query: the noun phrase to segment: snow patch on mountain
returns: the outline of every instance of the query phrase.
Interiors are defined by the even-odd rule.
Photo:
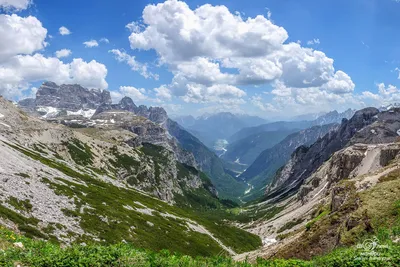
[[[96,110],[94,109],[89,109],[87,110],[81,109],[75,112],[73,111],[67,111],[67,115],[70,116],[79,116],[79,115],[84,117],[86,118],[90,118],[95,114]]]
[[[42,118],[50,118],[58,116],[58,115],[60,111],[58,108],[56,108],[49,106],[40,106],[35,109],[39,112],[44,113],[46,114],[42,115]]]
[[[379,111],[388,111],[395,108],[400,108],[400,103],[394,103],[390,104],[386,106],[381,106],[379,109]]]

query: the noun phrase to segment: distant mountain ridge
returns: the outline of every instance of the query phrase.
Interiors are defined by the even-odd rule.
[[[328,133],[338,128],[339,124],[327,124],[329,125],[316,126],[291,134],[282,141],[271,148],[264,150],[246,170],[245,172],[240,175],[240,178],[253,185],[256,192],[252,193],[260,197],[263,193],[262,188],[270,182],[273,178],[278,169],[285,165],[290,158],[293,152],[300,146],[308,146],[313,144]]]
[[[221,113],[209,114],[207,113],[195,118],[192,116],[184,116],[175,118],[179,123],[198,138],[211,149],[214,146],[216,141],[220,139],[227,139],[233,134],[239,130],[245,127],[249,127],[262,124],[266,122],[266,120],[259,117],[243,114],[235,114],[228,112],[219,112]]]
[[[231,143],[255,134],[264,132],[269,131],[286,130],[295,129],[305,129],[313,126],[320,125],[335,123],[341,123],[342,119],[347,119],[351,118],[354,114],[356,110],[349,109],[341,113],[335,110],[336,111],[329,112],[319,117],[314,120],[308,121],[281,121],[264,124],[257,126],[244,128],[231,136],[228,140]]]
[[[305,146],[299,146],[293,154],[291,159],[277,175],[267,190],[267,197],[275,199],[286,197],[294,192],[299,188],[304,180],[310,175],[335,152],[345,147],[353,137],[362,136],[359,131],[378,120],[379,109],[373,108],[366,108],[356,112],[350,120],[343,120],[342,124],[335,130],[330,132],[309,147]],[[359,139],[360,142],[365,143],[365,139],[372,134],[371,130],[367,128],[368,134],[364,137]],[[392,137],[389,142],[392,142],[399,136],[394,132]],[[379,136],[378,140],[382,141],[387,134],[383,133]],[[380,118],[382,120],[387,119],[391,116],[382,114]],[[397,129],[400,127],[400,121],[396,120],[395,122]]]
[[[221,157],[225,160],[231,162],[235,162],[248,165],[252,164],[260,154],[265,150],[272,147],[277,144],[290,134],[299,131],[296,129],[283,129],[285,130],[269,131],[254,134],[242,139],[227,145],[225,149],[226,151]]]

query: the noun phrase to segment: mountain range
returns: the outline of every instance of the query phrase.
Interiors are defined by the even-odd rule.
[[[245,138],[252,135],[264,132],[272,131],[285,130],[297,129],[299,130],[308,128],[313,126],[320,125],[335,123],[341,123],[343,118],[349,119],[355,114],[355,110],[349,109],[341,113],[336,110],[325,114],[313,120],[295,121],[283,121],[273,122],[252,127],[247,127],[240,130],[231,136],[228,140],[231,143]]]
[[[235,133],[240,129],[247,127],[250,127],[262,124],[266,122],[266,120],[256,116],[252,116],[244,114],[235,114],[228,112],[219,112],[221,113],[209,114],[205,114],[196,118],[192,116],[188,116],[178,117],[174,119],[178,122],[186,129],[198,138],[202,142],[210,148],[214,148],[215,145],[218,140],[225,140]]]
[[[251,200],[264,195],[265,188],[272,180],[275,176],[277,171],[288,162],[293,152],[301,146],[309,146],[315,143],[318,139],[323,137],[328,133],[338,128],[339,124],[327,124],[329,125],[316,126],[288,135],[286,138],[274,146],[263,151],[256,159],[239,177],[248,183],[252,185],[253,190],[243,197],[244,200]]]
[[[292,154],[289,161],[279,170],[265,190],[264,196],[259,200],[245,207],[243,213],[254,214],[252,223],[242,225],[252,232],[260,234],[267,244],[265,248],[235,258],[253,261],[258,257],[268,258],[273,257],[290,259],[294,257],[307,260],[322,255],[330,255],[331,262],[342,262],[337,265],[354,266],[355,262],[349,259],[348,255],[358,255],[364,248],[361,244],[370,238],[389,249],[384,251],[377,248],[378,253],[385,253],[389,259],[383,264],[369,257],[357,262],[361,266],[371,264],[377,266],[396,265],[398,261],[395,253],[398,249],[399,235],[397,231],[399,216],[400,171],[399,167],[400,151],[399,141],[400,109],[394,108],[383,111],[373,108],[366,108],[356,112],[352,118],[343,120],[341,124],[334,127],[325,135],[312,144],[299,146]],[[320,265],[325,266],[326,261],[320,261]],[[379,235],[383,231],[385,236]]]
[[[226,173],[223,163],[214,153],[195,137],[174,121],[170,120],[164,108],[156,107],[136,106],[131,98],[125,97],[117,104],[112,104],[109,91],[89,90],[78,85],[63,85],[59,86],[51,82],[46,82],[37,90],[36,99],[27,99],[19,102],[19,106],[29,113],[50,121],[56,122],[75,127],[109,127],[119,123],[122,128],[138,135],[141,140],[137,141],[138,145],[145,142],[163,146],[175,152],[175,157],[186,164],[194,158],[191,164],[203,171],[210,177],[222,197],[234,198],[242,194],[245,189],[245,184]],[[75,95],[73,99],[68,101],[64,98],[71,94]],[[131,121],[128,117],[133,117],[135,121]]]
[[[127,111],[135,105],[126,97],[118,104],[113,105],[101,98],[88,103],[83,93],[91,91],[77,85],[58,87],[64,90],[74,89],[77,98],[67,106],[56,97],[47,99],[58,100],[45,103],[53,106],[28,106],[23,109],[32,111],[30,115],[0,96],[0,191],[0,223],[17,231],[27,237],[58,243],[68,246],[72,244],[112,244],[120,242],[131,243],[139,247],[154,250],[168,249],[185,254],[209,256],[222,252],[232,256],[261,246],[260,238],[224,222],[225,214],[218,218],[207,215],[206,210],[225,213],[225,209],[235,207],[235,203],[223,198],[206,173],[201,171],[198,163],[192,153],[184,149],[176,138],[170,134],[189,134],[165,116],[165,112],[159,108],[140,108],[135,112]],[[94,115],[85,117],[83,113],[97,106]],[[1,246],[9,244],[3,242],[3,228],[0,228]],[[39,87],[38,93],[39,99],[45,95]],[[197,139],[193,139],[190,145],[197,145]],[[44,87],[54,86],[54,83],[46,83]],[[183,140],[188,136],[177,136]],[[36,100],[30,103],[44,103]],[[208,161],[206,150],[204,160]],[[82,109],[82,114],[75,114]]]
[[[284,130],[268,131],[254,134],[246,137],[237,141],[231,143],[225,146],[225,153],[220,157],[229,162],[235,162],[247,166],[251,165],[262,152],[267,149],[272,147],[277,144],[290,134],[298,131],[298,129],[282,129]]]
[[[244,136],[243,146],[232,147],[220,158],[185,128],[169,118],[165,110],[159,107],[137,106],[131,98],[125,96],[118,104],[112,104],[107,91],[90,90],[77,85],[57,85],[47,81],[38,89],[36,98],[23,100],[16,105],[0,96],[0,225],[0,244],[5,253],[0,253],[0,263],[23,262],[39,255],[35,262],[56,262],[62,253],[72,250],[82,258],[83,248],[96,253],[91,257],[106,262],[105,257],[118,254],[128,244],[134,244],[137,248],[159,251],[165,249],[191,256],[227,256],[246,265],[255,262],[267,266],[274,264],[333,266],[350,266],[367,264],[380,265],[375,259],[360,260],[354,258],[367,240],[373,240],[391,267],[398,264],[400,172],[400,109],[393,106],[386,109],[367,108],[346,113],[331,112],[310,122],[280,122],[264,124],[260,133],[256,127],[239,133],[243,134],[256,131],[255,135]],[[251,158],[252,142],[260,145],[269,144],[243,173],[234,173],[235,165],[222,159],[232,151],[243,152],[242,159]],[[171,262],[195,261],[187,256],[172,255],[165,252],[157,254],[145,251],[141,255],[149,261],[158,261],[161,254]],[[228,262],[228,267],[234,263],[223,258],[214,258],[210,265]],[[140,256],[129,257],[130,264],[136,265]],[[226,197],[242,201],[241,206]],[[49,259],[39,258],[50,253]],[[74,94],[70,101],[65,97]],[[240,140],[228,145],[240,144]],[[269,261],[278,257],[280,261]],[[307,128],[298,130],[299,125]],[[61,244],[63,248],[53,249]]]

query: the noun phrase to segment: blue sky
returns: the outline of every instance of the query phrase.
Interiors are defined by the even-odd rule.
[[[210,8],[204,8],[202,15],[209,19],[215,15],[215,24],[218,29],[218,12],[241,18],[238,29],[259,15],[273,24],[267,25],[264,20],[255,22],[239,34],[224,34],[224,29],[207,39],[207,32],[211,30],[203,25],[189,31],[192,39],[188,42],[176,39],[174,35],[191,26],[191,21],[186,18],[176,25],[167,27],[167,37],[162,39],[164,27],[158,20],[168,12],[165,1],[92,0],[80,1],[76,0],[64,1],[35,0],[26,7],[5,7],[6,0],[0,0],[4,16],[14,14],[20,18],[35,17],[47,31],[44,41],[48,43],[33,49],[17,49],[0,63],[0,71],[11,70],[17,65],[21,78],[3,89],[5,95],[17,99],[32,94],[31,87],[39,87],[44,78],[54,77],[50,74],[30,75],[14,62],[17,56],[31,56],[39,53],[47,60],[55,58],[55,52],[66,48],[73,53],[69,56],[58,59],[69,68],[73,58],[81,58],[87,74],[71,73],[55,76],[55,79],[78,82],[91,87],[105,80],[115,100],[125,95],[131,96],[137,104],[165,106],[170,113],[198,115],[202,113],[223,110],[256,114],[265,117],[283,117],[334,109],[359,108],[370,105],[379,106],[400,100],[399,73],[395,68],[400,67],[399,26],[400,3],[392,0],[302,1],[295,0],[199,1],[185,1],[187,6],[174,0],[169,0],[169,7],[178,8],[170,14],[176,16],[192,12],[208,3]],[[143,39],[130,41],[129,36],[137,36],[151,28],[158,28],[159,40],[154,37],[148,37],[144,46]],[[148,15],[151,23],[146,23],[142,17],[145,6],[160,3],[159,9],[154,8]],[[117,60],[115,49],[124,54],[125,59],[134,57],[136,71],[123,60]],[[96,65],[88,66],[92,59],[106,67],[106,73],[92,70]],[[209,64],[219,64],[215,72],[208,74],[203,68]],[[22,41],[30,42],[31,35],[11,33]],[[141,25],[138,31],[131,31],[125,26],[132,22]],[[205,37],[203,46],[196,43],[196,31]],[[95,39],[99,45],[88,49],[83,43]],[[72,34],[62,36],[58,31],[61,26],[68,28]],[[161,43],[172,38],[172,47],[162,47]],[[260,53],[248,55],[247,51],[259,49]],[[226,6],[230,11],[217,10],[217,6]],[[142,69],[144,65],[150,77],[145,78]],[[7,3],[22,2],[29,0],[11,0]],[[266,36],[271,36],[267,43],[261,40]],[[99,41],[106,37],[110,43]],[[4,26],[4,33],[12,30]],[[323,57],[313,51],[324,52]],[[104,75],[92,79],[90,75]],[[312,63],[302,66],[308,59]],[[162,87],[162,92],[153,90]],[[265,61],[273,63],[264,66]],[[282,37],[286,31],[287,38]],[[181,50],[174,48],[182,46]]]

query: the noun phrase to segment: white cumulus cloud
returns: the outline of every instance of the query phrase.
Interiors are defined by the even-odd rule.
[[[57,58],[69,57],[72,54],[71,50],[67,49],[63,49],[56,51],[55,54]]]
[[[59,29],[59,33],[62,35],[70,35],[71,33],[71,31],[67,28],[65,26],[61,26]]]
[[[2,8],[6,10],[14,11],[14,10],[18,11],[22,10],[27,9],[32,2],[32,0],[0,0],[0,8]]]
[[[28,88],[30,83],[33,82],[47,80],[53,81],[60,84],[67,83],[75,83],[80,84],[85,87],[92,88],[106,89],[108,85],[105,79],[107,75],[107,69],[104,65],[93,60],[89,62],[86,62],[79,58],[74,60],[70,63],[65,64],[57,58],[53,57],[46,57],[41,54],[35,54],[33,55],[19,55],[0,67],[0,94],[2,93],[11,97],[14,96],[20,96],[22,90]]]
[[[366,91],[362,92],[362,99],[367,100],[370,105],[379,106],[385,106],[391,104],[400,102],[400,89],[396,86],[390,84],[386,86],[384,83],[380,83],[376,85],[378,90],[377,93],[373,93],[370,91]]]
[[[154,89],[155,93],[156,91],[156,96],[159,98],[167,100],[171,100],[172,98],[172,94],[170,90],[167,86],[163,85],[159,87]]]
[[[47,43],[45,41],[47,30],[42,25],[40,21],[36,18],[31,16],[24,18],[14,14],[12,15],[0,15],[0,34],[1,38],[0,45],[0,63],[7,60],[17,54],[31,54],[46,47]]]
[[[98,42],[95,40],[88,40],[90,41],[86,41],[82,44],[84,44],[86,48],[90,48],[97,47],[99,46]]]
[[[120,86],[118,91],[111,91],[111,96],[114,103],[119,102],[122,98],[126,96],[131,98],[134,102],[147,100],[149,99],[146,95],[146,90],[143,88],[138,88],[131,86]]]
[[[148,78],[153,78],[156,80],[160,79],[158,75],[148,71],[148,67],[147,64],[144,64],[140,62],[138,62],[134,56],[131,56],[124,51],[117,49],[113,49],[113,50],[108,51],[114,55],[117,61],[126,63],[130,66],[132,70],[140,73],[143,77]]]
[[[318,38],[314,38],[314,39],[307,41],[307,45],[319,45],[320,44],[320,40]]]
[[[233,105],[236,104],[243,104],[246,102],[242,98],[246,96],[246,92],[234,86],[230,85],[213,85],[209,87],[204,86],[197,84],[189,84],[187,89],[188,89],[187,93],[181,98],[186,102],[199,103],[216,103]]]
[[[302,47],[300,43],[287,41],[289,36],[285,29],[275,24],[270,20],[270,16],[259,15],[245,18],[238,12],[232,12],[224,5],[215,6],[208,4],[202,5],[192,10],[184,1],[174,0],[168,0],[162,3],[146,5],[140,21],[131,23],[126,26],[131,32],[129,39],[131,48],[135,50],[154,50],[158,55],[160,64],[165,64],[174,76],[168,87],[172,95],[181,97],[186,101],[204,103],[208,101],[215,102],[225,98],[225,102],[244,102],[245,94],[236,94],[226,93],[216,97],[214,88],[230,88],[231,93],[236,88],[241,85],[251,85],[274,84],[278,82],[289,88],[310,88],[321,91],[321,95],[329,96],[333,94],[342,94],[353,91],[354,85],[349,75],[342,71],[336,72],[333,65],[334,61],[322,52],[311,48]],[[309,43],[314,45],[320,43],[319,39],[314,39]]]
[[[94,60],[87,62],[80,58],[73,59],[71,63],[65,63],[56,57],[46,57],[42,54],[38,52],[46,47],[47,43],[45,41],[47,35],[47,31],[38,19],[31,16],[24,18],[14,14],[12,15],[0,15],[0,35],[3,39],[0,43],[0,94],[10,98],[21,98],[30,87],[31,89],[31,83],[46,80],[50,80],[60,84],[63,83],[78,83],[90,88],[95,88],[106,89],[108,85],[105,79],[107,75],[107,70],[106,66]],[[56,52],[56,56],[64,56],[70,52],[61,50]]]

